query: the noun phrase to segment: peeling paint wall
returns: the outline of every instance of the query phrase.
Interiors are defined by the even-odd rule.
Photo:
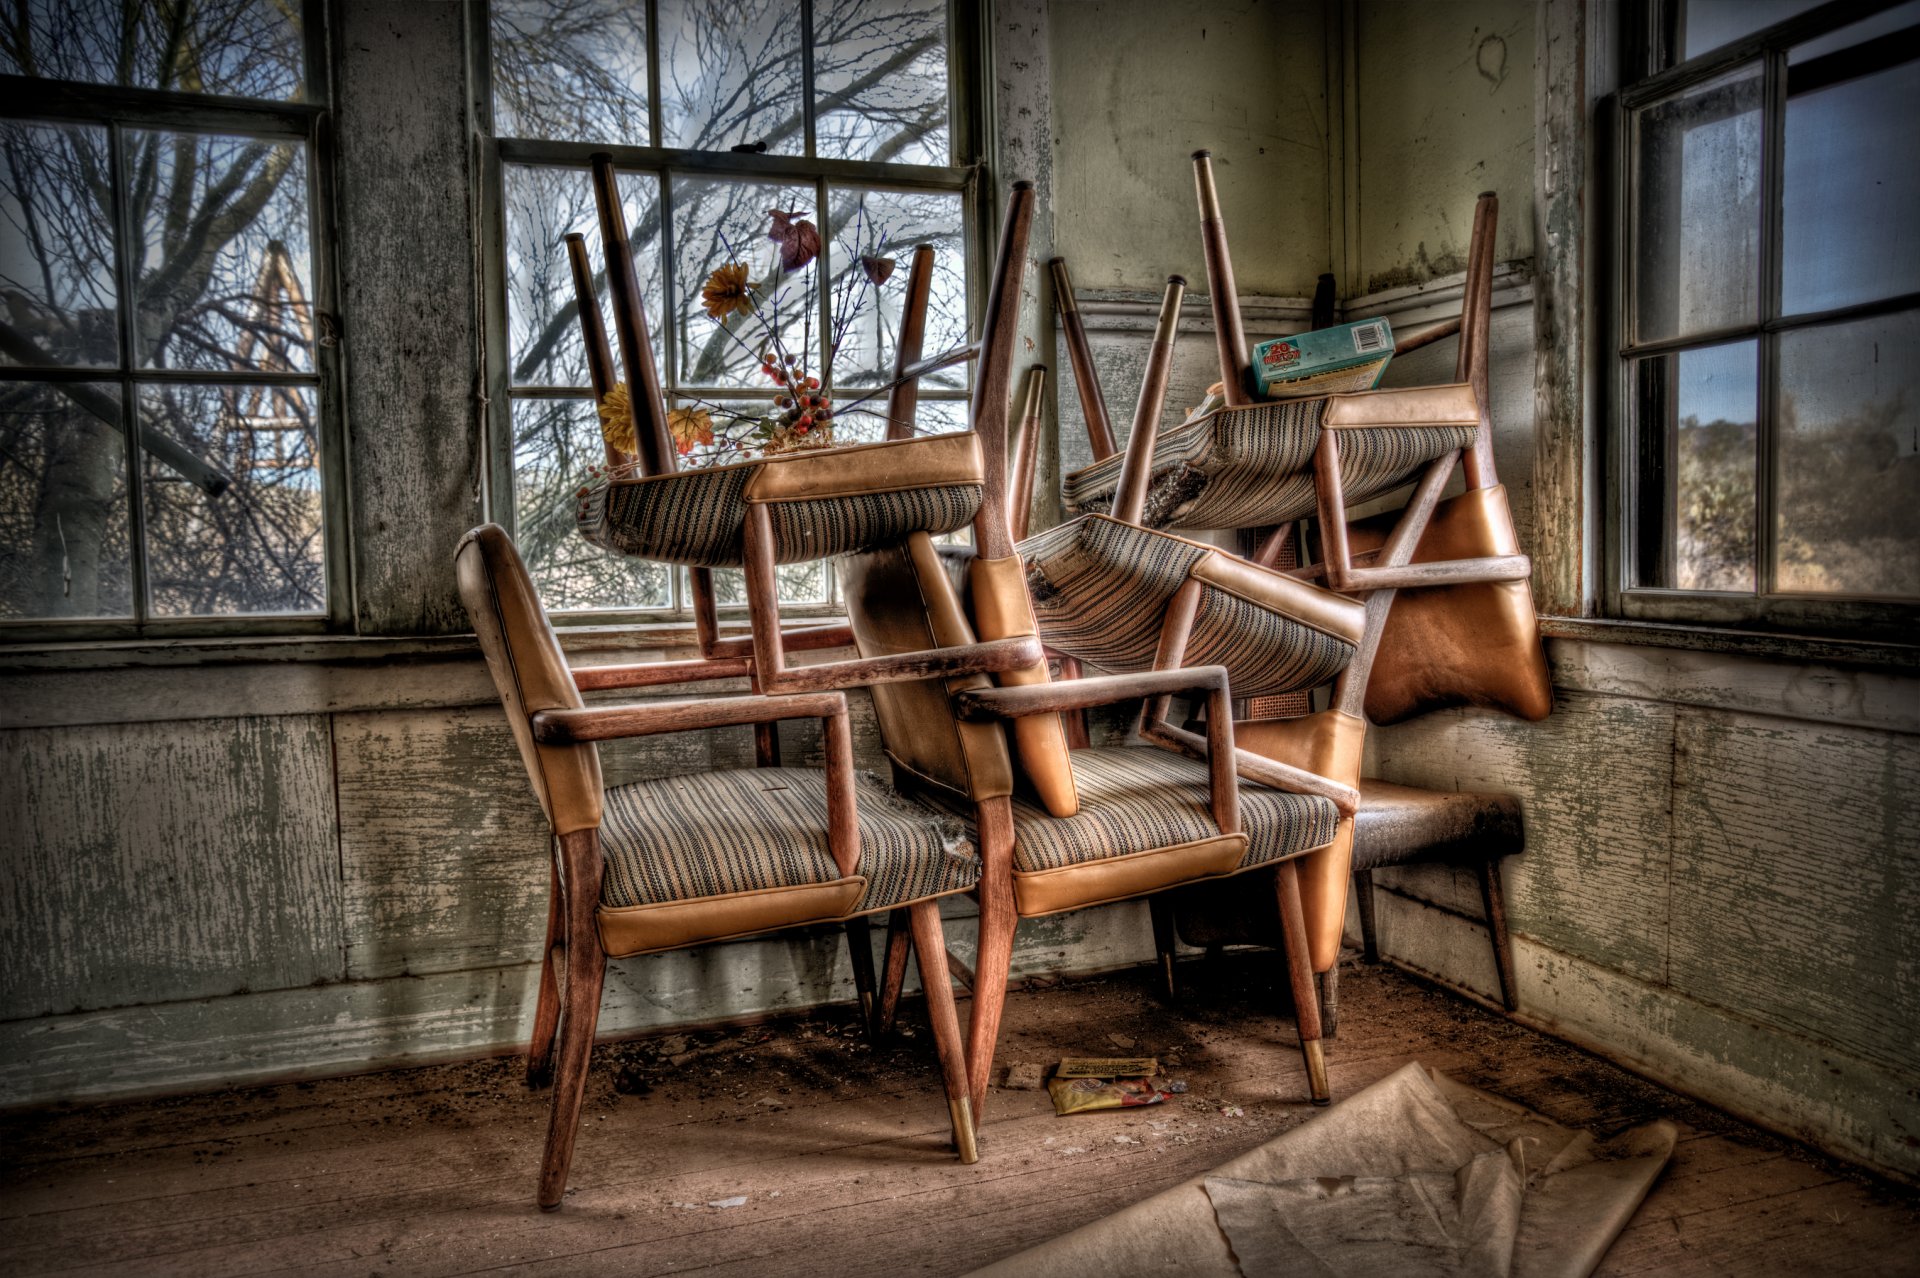
[[[1197,290],[1205,286],[1189,155],[1197,148],[1211,148],[1242,293],[1311,297],[1317,276],[1329,268],[1325,11],[1317,3],[1219,3],[1205,0],[1052,0],[1051,25],[1057,248],[1070,264],[1077,288],[1159,289],[1168,273],[1183,273]]]
[[[1364,0],[1351,6],[1357,151],[1348,161],[1357,167],[1357,253],[1349,292],[1371,293],[1425,282],[1464,271],[1474,196],[1489,189],[1499,195],[1505,216],[1496,245],[1496,262],[1523,260],[1533,255],[1530,209],[1533,187],[1535,9],[1530,0],[1451,0],[1443,4],[1414,4],[1399,0]]]

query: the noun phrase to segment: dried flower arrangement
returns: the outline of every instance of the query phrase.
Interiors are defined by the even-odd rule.
[[[835,418],[876,396],[870,391],[845,409],[836,408],[826,388],[843,341],[895,272],[896,261],[881,254],[888,237],[859,210],[844,248],[860,268],[844,272],[832,285],[831,312],[834,324],[822,370],[809,371],[822,242],[819,230],[801,209],[768,209],[768,241],[776,247],[767,277],[758,283],[724,232],[718,236],[730,260],[713,269],[701,290],[701,307],[727,338],[756,361],[760,372],[779,388],[769,412],[754,415],[702,399],[669,411],[668,426],[680,455],[715,462],[833,447]],[[626,383],[620,383],[597,405],[603,434],[614,447],[634,452],[633,428]],[[802,329],[797,355],[789,349],[782,332],[781,311],[791,316],[797,299]]]

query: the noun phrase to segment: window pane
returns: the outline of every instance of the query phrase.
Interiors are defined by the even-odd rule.
[[[0,36],[0,73],[32,75],[53,79],[276,100],[305,98],[300,5],[277,0],[191,0],[181,4],[127,3],[123,0],[17,0],[8,7],[5,36]]]
[[[662,145],[715,152],[759,144],[772,154],[802,155],[805,139],[802,109],[801,6],[791,0],[659,0]]]
[[[891,380],[914,247],[925,242],[935,249],[935,270],[922,353],[932,356],[967,342],[966,273],[963,203],[958,193],[884,191],[837,187],[831,191],[831,210],[834,221],[835,325],[841,343],[832,369],[835,386],[866,387],[882,385]],[[923,389],[967,387],[970,365],[960,364],[922,379]],[[865,254],[893,261],[895,268],[884,284],[872,286],[858,259]]]
[[[591,467],[605,461],[597,414],[591,400],[517,400],[513,401],[515,521],[516,541],[548,609],[563,610],[648,608],[669,606],[669,568],[659,564],[614,554],[586,541],[576,530],[577,493]]]
[[[1908,312],[1840,324],[1822,325],[1781,334],[1778,340],[1776,585],[1782,592],[1920,597],[1920,409],[1920,375],[1910,355],[1920,341],[1920,313]]]
[[[589,174],[578,169],[510,165],[503,172],[506,238],[506,270],[512,379],[515,385],[590,386],[571,270],[562,236],[575,231],[582,233],[599,288],[602,319],[618,367],[618,341],[610,294],[604,284],[605,259]],[[620,174],[619,188],[656,358],[660,359],[663,286],[660,273],[658,181],[652,174]]]
[[[829,585],[826,561],[816,560],[800,563],[777,565],[778,600],[784,604],[821,604],[829,601]],[[745,573],[737,569],[716,569],[713,573],[715,600],[722,607],[746,607]]]
[[[840,443],[877,443],[886,437],[888,398],[884,391],[864,391],[857,394],[849,391],[843,398],[850,408],[837,415],[836,441]],[[960,432],[969,429],[969,406],[966,400],[933,400],[924,394],[917,401],[912,426],[914,435],[933,435]],[[867,395],[873,396],[856,406],[852,402]]]
[[[645,4],[627,0],[493,0],[489,7],[495,136],[599,142],[640,146],[650,145]]]
[[[0,284],[7,302],[0,329],[0,364],[114,366],[119,355],[117,300],[109,209],[89,177],[107,171],[107,134],[104,128],[29,124],[0,121]]]
[[[1757,396],[1757,343],[1748,341],[1637,360],[1639,446],[1637,463],[1636,585],[1687,590],[1752,592],[1755,588],[1755,503]]]
[[[1920,238],[1913,233],[1913,210],[1920,205],[1920,156],[1914,144],[1914,122],[1920,119],[1920,61],[1804,93],[1795,92],[1795,81],[1821,72],[1823,63],[1815,62],[1790,72],[1786,116],[1783,209],[1782,310],[1787,314],[1815,312],[1920,290]]]
[[[680,334],[678,384],[772,390],[773,384],[760,370],[760,358],[777,338],[784,350],[818,374],[820,337],[819,312],[816,291],[817,259],[789,272],[781,269],[779,248],[769,239],[771,209],[791,213],[791,227],[816,220],[811,184],[736,181],[698,177],[673,178],[676,297]],[[719,323],[703,307],[703,286],[715,269],[732,264],[744,266],[756,300],[753,310],[731,312]]]
[[[132,214],[141,238],[136,246],[138,367],[311,372],[313,342],[306,153],[304,144],[243,138],[131,131],[125,134]]]
[[[49,385],[0,382],[0,547],[0,618],[124,618],[132,615],[124,434],[120,421],[118,389],[110,385],[80,384]]]
[[[1686,0],[1684,58],[1692,58],[1813,8],[1825,0]]]
[[[818,0],[814,8],[817,153],[822,157],[942,166],[950,162],[946,5],[944,0]]]
[[[322,558],[322,491],[313,389],[302,386],[149,386],[140,389],[141,426],[175,447],[170,452],[148,448],[143,468],[150,611],[157,616],[208,616],[259,613],[293,614],[322,612],[326,603]],[[195,482],[211,465],[230,481],[216,493],[217,482]]]
[[[1637,166],[1633,253],[1637,341],[1652,341],[1752,323],[1757,320],[1761,145],[1761,78],[1757,64],[1635,112]]]

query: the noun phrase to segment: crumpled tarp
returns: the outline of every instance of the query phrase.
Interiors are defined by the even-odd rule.
[[[1671,1123],[1656,1121],[1603,1142],[1412,1063],[1285,1134],[1216,1169],[1117,1213],[979,1271],[982,1275],[1107,1278],[1176,1273],[1220,1278],[1264,1278],[1268,1275],[1485,1274],[1529,1278],[1583,1278],[1595,1269],[1670,1158],[1676,1134]]]

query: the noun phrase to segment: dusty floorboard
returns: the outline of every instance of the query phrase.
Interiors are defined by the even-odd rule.
[[[1119,1051],[1156,1053],[1190,1091],[1162,1108],[1054,1119],[1043,1091],[996,1089],[990,1097],[980,1164],[964,1169],[950,1158],[930,1039],[909,1003],[904,1033],[876,1050],[861,1040],[845,1010],[758,1028],[658,1037],[599,1049],[566,1209],[542,1215],[531,1204],[547,1098],[527,1093],[508,1059],[158,1101],[40,1111],[0,1118],[0,1272],[16,1274],[451,1275],[474,1273],[957,1274],[1103,1215],[1226,1160],[1310,1117],[1290,1019],[1278,1014],[1272,957],[1254,953],[1183,965],[1185,1002],[1171,1009],[1153,997],[1145,973],[1027,987],[1010,997],[1000,1063]],[[1675,1161],[1605,1263],[1602,1273],[1911,1273],[1920,1254],[1920,1193],[1884,1184],[1677,1097],[1587,1055],[1394,972],[1349,966],[1342,984],[1342,1031],[1329,1052],[1336,1095],[1349,1094],[1414,1058],[1573,1125],[1608,1131],[1666,1114],[1684,1126]]]

